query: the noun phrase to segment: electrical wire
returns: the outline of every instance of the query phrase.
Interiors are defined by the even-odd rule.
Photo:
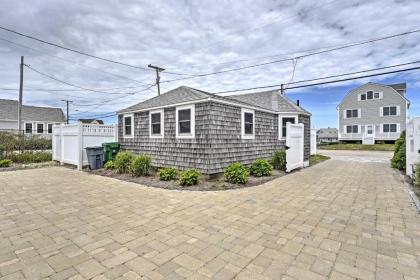
[[[63,46],[56,43],[49,42],[31,35],[26,34],[1,26],[0,25],[0,29],[20,36],[30,39],[52,46],[69,51],[75,53],[96,59],[124,66],[143,70],[150,71],[155,71],[151,69],[146,67],[145,67],[133,65],[110,59],[101,57],[78,50]],[[168,71],[164,72],[167,74],[183,76],[188,76],[191,74],[180,73]]]

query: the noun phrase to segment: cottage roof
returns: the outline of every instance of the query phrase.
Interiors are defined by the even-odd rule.
[[[64,122],[65,118],[63,112],[61,108],[47,107],[34,106],[22,105],[22,120],[27,121],[34,121],[57,122]],[[0,120],[12,120],[17,121],[18,117],[18,101],[14,100],[0,99]]]
[[[78,121],[84,124],[90,124],[95,123],[100,124],[104,124],[103,120],[97,119],[78,119]]]
[[[318,139],[319,138],[338,138],[338,129],[336,128],[321,128],[317,130]]]
[[[123,113],[149,109],[150,108],[154,108],[183,103],[208,99],[209,98],[216,100],[226,101],[239,104],[237,105],[245,105],[278,112],[296,113],[311,114],[301,107],[296,105],[296,104],[285,96],[280,94],[278,91],[271,91],[225,96],[216,95],[208,92],[184,86],[181,86],[165,93],[159,96],[154,97],[119,111],[118,113]]]

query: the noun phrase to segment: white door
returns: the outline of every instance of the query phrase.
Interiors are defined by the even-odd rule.
[[[286,153],[286,172],[289,172],[295,169],[304,167],[304,125],[300,123],[298,124],[293,124],[289,122],[286,125],[286,144],[287,148]]]
[[[365,128],[365,133],[366,137],[370,137],[369,138],[374,136],[374,125],[366,125]]]

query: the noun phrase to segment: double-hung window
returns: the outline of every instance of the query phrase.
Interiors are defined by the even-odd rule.
[[[127,115],[123,115],[123,137],[126,138],[133,138],[134,136],[134,116],[133,114],[129,114]]]
[[[31,134],[33,129],[32,127],[32,123],[25,123],[25,133],[27,134]]]
[[[254,139],[255,137],[255,110],[243,109],[241,111],[241,135],[243,139]]]
[[[375,92],[371,91],[367,91],[366,96],[367,94],[367,99],[369,100],[373,99],[374,95],[373,93]]]
[[[359,116],[358,109],[348,109],[350,110],[346,110],[346,118],[358,118]]]
[[[176,137],[179,138],[194,138],[195,136],[195,106],[193,105],[188,105],[190,106],[186,106],[176,107]]]
[[[37,123],[36,126],[36,130],[37,134],[43,134],[44,130],[44,124],[42,123]]]
[[[383,130],[384,134],[386,132],[397,132],[397,124],[383,124]]]
[[[150,137],[153,138],[163,138],[164,134],[164,110],[157,110],[155,111],[151,111],[149,115],[150,123]]]
[[[51,123],[47,125],[47,130],[48,134],[52,134],[53,127],[53,123],[52,125]]]
[[[358,133],[358,125],[347,125],[346,128],[346,133]]]
[[[385,106],[387,107],[383,107],[383,116],[396,116],[397,114],[397,106]]]
[[[287,123],[297,124],[297,117],[295,116],[279,116],[279,139],[285,138],[287,135]]]

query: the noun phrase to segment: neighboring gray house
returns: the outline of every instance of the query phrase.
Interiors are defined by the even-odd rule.
[[[119,132],[119,141],[123,150],[130,150],[136,153],[145,153],[151,156],[153,166],[160,167],[176,167],[180,169],[195,168],[206,174],[213,174],[221,172],[231,163],[238,162],[249,164],[259,158],[271,158],[275,151],[285,146],[286,122],[304,123],[304,160],[307,165],[309,161],[310,145],[310,118],[311,114],[281,94],[277,91],[271,91],[231,96],[219,96],[188,87],[183,86],[122,110],[118,112]]]
[[[63,112],[61,108],[45,107],[22,105],[22,129],[25,134],[36,135],[40,135],[49,138],[52,133],[52,125],[66,122]],[[0,131],[11,132],[18,132],[18,101],[12,100],[0,99]]]
[[[97,119],[78,119],[78,123],[79,122],[83,124],[104,124],[103,120]]]
[[[341,141],[356,141],[365,144],[373,144],[377,141],[395,141],[406,127],[407,113],[410,103],[405,97],[406,87],[406,83],[386,85],[370,82],[351,91],[346,95],[337,108],[338,114],[339,134],[338,139]]]
[[[317,142],[320,143],[325,143],[338,142],[338,130],[337,128],[333,128],[327,127],[329,128],[321,128],[317,130]]]

